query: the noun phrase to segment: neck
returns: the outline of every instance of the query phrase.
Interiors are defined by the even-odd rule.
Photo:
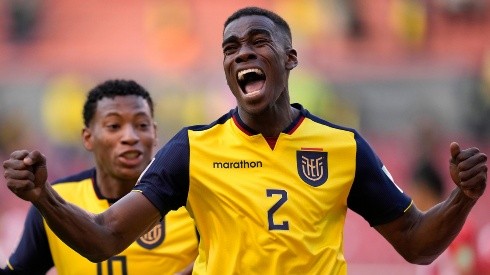
[[[100,172],[98,168],[96,176],[96,183],[99,190],[102,195],[103,196],[108,199],[117,199],[122,197],[131,191],[135,184],[137,180],[121,180]]]
[[[252,114],[248,113],[239,107],[238,112],[241,119],[245,124],[259,133],[260,133],[265,137],[273,138],[277,138],[282,131],[290,125],[299,114],[299,110],[292,107],[288,104],[286,108],[271,108],[259,114]]]

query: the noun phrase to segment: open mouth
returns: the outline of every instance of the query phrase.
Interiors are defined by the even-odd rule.
[[[251,68],[253,69],[249,69],[243,70],[238,72],[238,83],[241,89],[245,94],[249,94],[260,91],[264,85],[266,77],[262,70],[261,70],[257,68]]]
[[[126,152],[120,156],[122,156],[122,157],[127,159],[130,160],[137,159],[141,154],[140,152],[132,151],[130,152]]]

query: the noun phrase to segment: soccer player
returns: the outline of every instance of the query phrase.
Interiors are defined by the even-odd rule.
[[[297,53],[292,46],[291,33],[287,23],[277,14],[261,8],[249,7],[237,11],[226,20],[223,32],[223,66],[227,82],[238,106],[209,125],[183,128],[159,151],[132,191],[103,213],[93,214],[64,203],[46,181],[46,159],[39,151],[15,151],[4,164],[8,188],[23,199],[30,201],[37,207],[58,236],[80,253],[93,261],[103,260],[121,251],[145,231],[148,226],[160,220],[168,211],[185,205],[194,219],[200,235],[199,253],[194,266],[194,274],[347,274],[347,267],[343,254],[343,230],[347,208],[361,214],[409,263],[428,264],[444,251],[462,227],[468,214],[486,188],[487,156],[475,148],[463,149],[456,143],[451,143],[449,171],[456,187],[445,201],[426,212],[419,211],[410,198],[397,187],[384,164],[357,131],[332,124],[310,113],[300,105],[290,103],[288,84],[289,73],[298,65]]]
[[[104,211],[133,188],[138,178],[153,157],[153,149],[156,144],[156,124],[153,117],[153,101],[149,93],[134,80],[108,80],[92,89],[87,96],[83,111],[84,127],[82,131],[83,146],[92,153],[95,161],[95,167],[56,181],[50,187],[59,194],[58,201],[67,205],[71,203],[94,213],[99,213]],[[147,224],[144,232],[125,250],[103,262],[92,263],[71,249],[58,238],[44,222],[37,208],[31,207],[26,218],[24,231],[17,249],[10,257],[4,274],[44,274],[54,266],[59,274],[101,274],[172,274],[192,265],[197,255],[198,241],[194,224],[184,207],[169,213],[155,224]],[[89,232],[79,232],[80,239],[90,238]]]

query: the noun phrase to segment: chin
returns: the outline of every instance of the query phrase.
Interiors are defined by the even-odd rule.
[[[143,171],[142,169],[137,169],[137,171],[134,170],[136,169],[124,169],[118,173],[120,178],[128,180],[133,180],[136,182],[140,175]]]

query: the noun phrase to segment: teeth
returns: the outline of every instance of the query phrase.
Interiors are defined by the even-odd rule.
[[[252,69],[247,69],[239,72],[238,75],[238,80],[240,80],[240,81],[244,79],[244,75],[251,72],[254,72],[260,75],[263,75],[263,73],[260,69],[254,68]]]
[[[125,153],[124,156],[125,158],[132,159],[136,158],[140,155],[138,154],[140,153],[134,152],[130,153]]]

